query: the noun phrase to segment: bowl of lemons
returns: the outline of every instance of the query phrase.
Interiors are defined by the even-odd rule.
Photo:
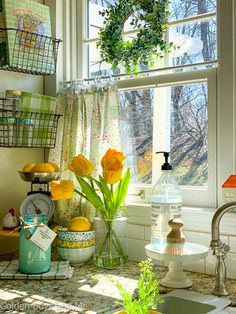
[[[87,218],[83,217],[73,217],[69,222],[67,228],[62,228],[58,231],[57,238],[57,253],[59,257],[63,260],[68,260],[72,264],[82,264],[88,261],[93,255],[95,251],[95,231],[91,230],[91,225]]]
[[[19,171],[20,177],[25,181],[30,182],[45,183],[53,181],[58,179],[60,175],[60,170],[58,166],[54,163],[52,162],[49,162],[45,163],[36,163],[38,164],[33,163],[29,163],[24,166],[22,170],[23,171]]]

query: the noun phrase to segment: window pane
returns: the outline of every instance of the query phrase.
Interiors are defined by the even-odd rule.
[[[196,16],[197,15],[216,11],[216,0],[171,0],[170,3],[170,11],[171,13],[170,20],[177,20],[192,16]]]
[[[180,47],[167,56],[169,62],[165,62],[165,67],[169,64],[170,66],[183,65],[208,61],[212,61],[217,59],[217,27],[216,19],[214,18],[208,20],[191,23],[172,26],[169,29],[169,40]],[[99,28],[103,26],[103,17],[98,13],[109,5],[114,4],[116,0],[88,0],[88,24],[87,28],[88,32],[87,36],[89,39],[98,37]],[[173,0],[171,3],[171,7],[176,7],[180,13],[184,11],[187,15],[186,16],[180,15],[182,18],[188,16],[194,15],[201,13],[211,12],[215,10],[216,2],[215,0],[194,1],[186,0]],[[104,63],[99,65],[100,58],[100,54],[96,47],[95,43],[89,45],[89,76],[97,75],[100,67],[101,71],[110,70],[111,66]],[[129,22],[133,19],[131,15],[124,25],[124,32],[133,29]],[[136,35],[134,34],[130,34],[124,37],[125,41],[133,39]],[[157,59],[154,65],[154,68],[159,68],[163,66],[159,64],[161,59]],[[139,69],[141,71],[148,68],[141,65],[140,64]],[[120,72],[124,74],[124,69],[121,67]],[[112,74],[112,70],[108,73]],[[134,14],[139,14],[139,11]]]
[[[208,178],[208,92],[207,83],[196,83],[192,84],[182,85],[171,87],[171,159],[173,166],[175,177],[180,185],[201,186],[206,186]]]
[[[153,174],[153,169],[160,169],[161,165],[154,166],[153,161],[153,148],[161,150],[167,150],[170,146],[171,158],[171,162],[173,166],[174,175],[180,185],[195,186],[206,186],[208,179],[208,94],[207,83],[196,83],[180,85],[176,85],[169,87],[161,87],[120,92],[121,110],[121,134],[123,150],[126,155],[126,164],[131,170],[132,183],[137,183],[152,184],[156,179],[156,170]],[[153,137],[153,129],[155,131],[155,140]]]
[[[100,50],[96,47],[96,43],[89,43],[91,44],[87,44],[88,50],[88,76],[91,77],[99,76],[104,75],[110,75],[115,74],[126,73],[125,70],[124,66],[120,65],[119,68],[120,69],[112,70],[112,65],[101,61],[100,52]],[[149,69],[148,66],[144,65],[140,65],[139,67],[140,71],[146,70]],[[131,39],[131,35],[125,37],[124,40],[129,40]],[[157,65],[160,65],[162,60],[158,58],[157,62],[158,61]],[[159,66],[159,68],[161,67],[163,66]]]
[[[216,12],[216,0],[171,0],[170,3],[169,9],[171,13],[170,17],[170,21],[179,20],[184,18],[212,12]],[[103,22],[104,18],[100,14],[99,16],[99,11],[103,11],[107,7],[112,4],[116,3],[116,0],[87,0],[87,11],[88,9],[87,18],[87,38],[97,38],[99,29],[103,26]],[[129,23],[133,20],[131,15],[124,25],[124,31],[128,31],[133,29],[132,25]],[[138,16],[139,12],[136,12],[134,14]]]
[[[87,0],[87,38],[91,39],[92,38],[97,38],[98,36],[99,29],[103,26],[103,22],[104,18],[99,13],[99,11],[103,11],[107,6],[115,3],[117,1],[113,0]]]
[[[87,20],[87,38],[91,39],[92,38],[97,38],[98,36],[99,29],[103,26],[104,17],[102,17],[99,13],[99,11],[103,11],[106,7],[115,3],[116,3],[116,0],[88,0],[87,11],[88,9]],[[127,20],[125,21],[123,31],[125,32],[130,31],[136,29],[131,23],[133,19],[134,16],[139,18],[139,14],[143,12],[142,10],[135,12],[129,16]],[[143,24],[142,22],[141,25]]]
[[[170,41],[172,41],[178,46],[181,48],[175,50],[174,52],[170,54],[170,65],[181,65],[200,62],[216,60],[217,58],[217,37],[216,22],[215,18],[205,22],[200,22],[192,24],[186,24],[170,27]]]
[[[104,75],[109,75],[117,73],[117,71],[112,71],[111,69],[111,65],[104,62],[101,62],[100,54],[100,50],[96,48],[96,43],[90,43],[92,44],[88,44],[88,62],[89,66],[88,73],[89,77],[94,77]]]
[[[153,117],[153,111],[154,89],[142,89],[138,90],[120,92],[121,108],[121,134],[123,150],[126,156],[126,166],[131,168],[131,179],[132,183],[139,183],[152,184],[152,151]]]

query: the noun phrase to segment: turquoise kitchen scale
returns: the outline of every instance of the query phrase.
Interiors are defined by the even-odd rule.
[[[23,218],[27,215],[45,215],[47,218],[47,222],[51,219],[54,213],[54,203],[51,198],[51,194],[49,188],[49,182],[59,179],[60,172],[25,172],[19,171],[20,176],[23,181],[31,182],[31,191],[28,192],[26,197],[21,204],[20,209],[20,213]],[[39,189],[35,189],[36,186]]]

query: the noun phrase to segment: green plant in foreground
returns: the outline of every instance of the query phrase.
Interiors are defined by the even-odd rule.
[[[123,300],[123,302],[117,302],[123,306],[128,314],[147,314],[150,309],[156,309],[158,304],[165,302],[160,296],[158,287],[160,283],[157,281],[153,272],[153,264],[150,258],[146,260],[139,263],[140,271],[140,277],[137,284],[138,292],[138,299],[133,300],[131,292],[127,291],[124,287],[120,282],[116,282],[116,285]]]

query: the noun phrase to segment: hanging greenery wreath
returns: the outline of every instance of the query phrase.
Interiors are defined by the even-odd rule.
[[[99,40],[97,45],[100,49],[102,61],[112,64],[112,69],[118,69],[120,64],[123,64],[127,73],[137,73],[140,65],[152,67],[154,64],[155,57],[163,57],[166,53],[170,52],[173,47],[173,43],[167,43],[164,37],[169,14],[168,7],[169,0],[118,0],[115,5],[111,5],[103,11],[99,12],[104,18],[104,25],[99,34]],[[124,41],[122,37],[122,33],[126,20],[132,15],[131,25],[135,28],[138,28],[138,32],[135,38],[131,41]],[[138,14],[132,14],[138,11]]]

